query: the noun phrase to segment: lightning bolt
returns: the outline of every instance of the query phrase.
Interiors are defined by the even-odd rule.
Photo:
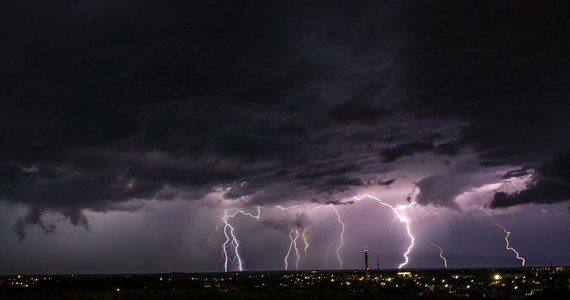
[[[297,223],[294,228],[293,227],[289,233],[290,244],[287,253],[284,258],[285,270],[288,270],[288,263],[291,252],[294,249],[296,257],[296,270],[300,269],[299,268],[300,257],[299,250],[297,243],[298,238],[302,235],[305,245],[304,252],[305,250],[305,257],[307,257],[307,249],[309,246],[305,233],[306,235],[307,225],[300,235],[298,225]],[[299,219],[304,211],[297,205],[287,207],[279,206],[274,206],[281,210],[286,211],[286,210],[298,208],[299,212],[297,216]],[[296,235],[293,237],[293,233]]]
[[[406,230],[408,235],[410,239],[410,243],[407,249],[403,254],[404,258],[404,262],[399,265],[397,269],[400,269],[409,263],[409,255],[414,246],[415,239],[411,231],[410,224],[410,220],[403,215],[402,215],[401,211],[413,206],[417,202],[411,202],[407,205],[401,205],[394,207],[391,205],[384,202],[380,199],[376,197],[372,196],[368,194],[365,194],[358,197],[356,196],[352,198],[359,201],[365,198],[369,198],[378,201],[382,205],[387,207],[391,209],[396,217],[398,218],[401,223],[405,223]],[[408,197],[409,200],[412,197]]]
[[[222,246],[222,256],[224,260],[224,271],[227,272],[228,270],[228,264],[230,261],[236,263],[238,267],[239,271],[243,271],[243,261],[239,253],[239,241],[236,236],[234,228],[229,221],[238,214],[251,217],[255,219],[259,219],[261,214],[260,208],[261,207],[257,206],[257,215],[250,213],[243,210],[238,210],[232,213],[233,214],[228,214],[228,209],[224,210],[224,216],[222,217],[223,227],[223,232],[226,238],[226,239]],[[228,248],[233,249],[234,258],[230,258]]]
[[[296,255],[296,262],[295,267],[296,265],[296,270],[300,269],[299,268],[299,264],[300,258],[299,252],[296,241],[299,237],[299,233],[298,229],[295,229],[295,231],[296,235],[294,241],[293,239],[293,243]]]
[[[308,227],[309,226],[305,226],[304,230],[302,232],[302,237],[305,244],[304,250],[305,256],[306,259],[308,256],[308,252],[309,244],[308,239],[306,235]]]
[[[519,255],[519,253],[515,249],[511,247],[508,239],[511,233],[510,231],[509,231],[504,227],[500,225],[493,221],[490,221],[493,223],[504,231],[505,235],[506,249],[511,251],[515,253],[517,258],[518,259],[522,261],[522,266],[526,265],[525,264],[525,259]]]
[[[295,249],[296,257],[297,255],[296,264],[296,268],[298,271],[298,266],[300,258],[299,253],[299,251],[296,242],[299,237],[299,233],[298,229],[292,228],[290,232],[289,233],[289,237],[291,241],[289,246],[288,251],[284,259],[285,270],[288,270],[288,264],[289,256],[291,253],[292,249]],[[293,233],[295,233],[295,237],[293,237]]]
[[[278,205],[274,207],[284,211],[291,209],[298,208],[298,205],[291,206],[287,207],[283,207],[283,206]]]
[[[306,233],[308,229],[308,226],[306,226],[302,233],[302,235],[305,245],[304,249],[305,255],[306,258],[308,255],[308,249],[310,246],[309,240],[307,237]],[[330,238],[328,243],[326,249],[324,257],[324,265],[328,270],[328,256],[331,242],[334,237],[334,235],[333,234]],[[308,206],[307,210],[310,212],[313,212],[318,209],[328,206],[329,205],[320,204],[316,204],[318,205]],[[342,220],[340,223],[342,226]]]
[[[330,204],[330,206],[334,211],[337,216],[338,223],[339,222],[342,226],[342,230],[340,236],[340,244],[336,251],[338,262],[339,260],[339,269],[342,269],[343,262],[340,256],[340,251],[344,244],[344,235],[346,227],[344,222],[343,222],[339,213],[336,207],[332,204]]]
[[[444,261],[445,268],[449,267],[448,266],[447,264],[447,260],[443,255],[444,251],[443,251],[442,247],[441,247],[438,245],[432,242],[429,242],[429,243],[438,248],[439,248],[440,252],[439,254],[440,258]]]
[[[221,222],[217,224],[215,230],[213,231],[212,232],[208,238],[204,243],[204,245],[207,245],[213,238],[215,234],[219,231],[221,224]]]

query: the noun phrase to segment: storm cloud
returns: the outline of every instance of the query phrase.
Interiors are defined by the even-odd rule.
[[[422,153],[433,149],[434,147],[431,142],[412,142],[400,144],[394,147],[381,150],[380,155],[383,159],[384,162],[392,162],[402,157],[411,156],[418,153]]]
[[[511,5],[473,1],[364,1],[357,5],[335,0],[334,5],[282,2],[199,3],[180,1],[159,4],[148,1],[101,2],[79,1],[57,4],[40,1],[8,1],[0,4],[2,27],[2,47],[0,133],[0,201],[24,205],[28,210],[13,227],[22,240],[29,225],[52,233],[56,226],[41,218],[46,213],[59,213],[68,224],[91,228],[83,212],[136,211],[146,201],[199,200],[216,188],[224,187],[224,199],[235,201],[246,198],[249,205],[272,205],[289,201],[336,202],[375,182],[384,189],[408,176],[418,178],[419,204],[454,207],[455,198],[465,190],[490,182],[484,169],[498,166],[535,168],[537,178],[528,188],[513,195],[496,193],[490,205],[494,208],[530,203],[555,203],[570,200],[567,147],[570,137],[569,101],[570,40],[566,28],[569,5],[563,2],[524,1]],[[444,167],[416,170],[417,161],[453,160],[465,153],[472,153],[474,167],[458,167],[461,172]]]
[[[491,208],[504,208],[517,205],[531,203],[543,203],[550,204],[570,200],[570,152],[568,152],[554,158],[554,159],[545,163],[533,173],[533,180],[526,189],[512,193],[500,192],[495,193],[492,200],[489,204]]]

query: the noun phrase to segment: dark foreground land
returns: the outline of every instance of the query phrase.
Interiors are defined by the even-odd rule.
[[[138,275],[74,275],[8,276],[0,277],[0,299],[278,299],[456,299],[460,298],[477,299],[570,299],[570,269],[566,267],[546,267],[542,268],[423,270],[398,271],[394,270],[364,272],[360,271],[317,271],[269,272],[193,273],[152,274]]]

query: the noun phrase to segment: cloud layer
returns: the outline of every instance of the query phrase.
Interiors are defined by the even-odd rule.
[[[137,210],[145,200],[200,199],[216,188],[229,188],[223,197],[237,201],[245,198],[252,205],[297,201],[336,202],[371,184],[387,187],[404,177],[417,178],[420,204],[456,207],[453,200],[464,191],[492,181],[486,168],[535,168],[537,178],[528,188],[514,194],[496,192],[489,206],[505,207],[528,203],[554,203],[570,200],[568,168],[569,102],[570,39],[565,31],[567,3],[518,2],[513,8],[500,3],[482,4],[477,1],[413,3],[397,1],[368,1],[355,6],[341,0],[325,7],[311,3],[191,3],[175,1],[167,4],[125,1],[120,3],[81,1],[64,4],[48,4],[37,0],[1,3],[0,14],[5,30],[0,36],[6,43],[0,49],[2,60],[0,91],[3,100],[0,116],[0,200],[26,206],[29,210],[13,227],[22,239],[31,224],[51,233],[56,227],[41,218],[46,211],[60,213],[71,224],[90,228],[83,211]],[[469,153],[473,160],[464,162],[464,154]]]

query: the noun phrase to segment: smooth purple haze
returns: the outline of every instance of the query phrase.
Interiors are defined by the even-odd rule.
[[[570,265],[570,130],[570,58],[570,38],[567,33],[570,4],[563,1],[511,1],[485,4],[480,1],[333,1],[328,3],[281,1],[208,2],[180,1],[75,1],[52,3],[31,0],[0,3],[2,28],[0,102],[0,274],[31,273],[120,273],[224,271],[225,254],[238,244],[244,270],[282,270],[292,237],[297,236],[299,269],[337,269],[363,269],[363,247],[369,247],[370,268],[398,268],[410,243],[406,221],[415,240],[406,268],[443,268],[438,245],[444,250],[449,267],[520,267],[521,260],[505,247],[505,233],[493,221],[510,231],[509,242],[526,260],[526,265]],[[406,206],[398,217],[389,207],[371,199],[355,201],[354,196],[369,194],[393,207]],[[259,219],[242,214],[223,218],[238,210],[255,213],[260,208]],[[293,251],[287,261],[288,270],[296,268],[297,252]],[[239,270],[238,261],[229,259],[228,270]],[[231,226],[237,240],[226,238]]]

